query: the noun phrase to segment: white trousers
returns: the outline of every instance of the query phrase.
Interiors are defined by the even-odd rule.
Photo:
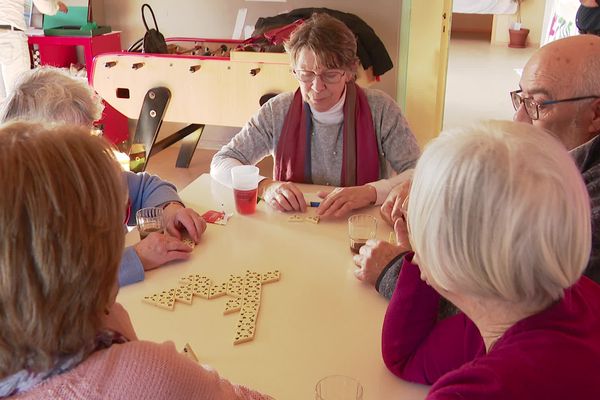
[[[30,69],[31,61],[27,41],[27,36],[22,32],[18,31],[0,30],[0,71],[2,75],[2,80],[4,84],[4,93],[0,93],[0,98],[4,98],[10,94],[14,88],[15,84],[22,73]]]

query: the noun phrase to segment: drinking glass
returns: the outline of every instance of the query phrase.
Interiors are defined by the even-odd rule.
[[[255,212],[257,201],[257,190],[259,178],[259,171],[258,167],[251,165],[243,165],[239,166],[236,166],[231,169],[232,183],[237,213],[242,214],[252,214]]]
[[[353,253],[357,254],[362,246],[370,239],[375,239],[377,228],[377,219],[371,215],[365,214],[357,214],[352,216],[348,220],[348,226],[350,242],[350,248]]]
[[[159,207],[149,207],[147,208],[143,208],[137,211],[136,216],[136,220],[137,226],[140,236],[142,240],[146,238],[150,233],[155,232],[164,233],[163,209]]]
[[[315,400],[363,400],[363,389],[360,383],[355,379],[347,376],[339,375],[332,375],[324,378],[317,382],[315,389]]]

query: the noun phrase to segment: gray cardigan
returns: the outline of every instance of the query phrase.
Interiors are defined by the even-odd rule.
[[[244,164],[255,164],[268,155],[274,155],[285,119],[295,93],[290,92],[278,95],[267,102],[248,122],[237,135],[214,156],[211,166],[211,175],[218,176],[227,160],[233,158]],[[398,173],[414,167],[420,152],[414,136],[410,130],[407,122],[394,100],[383,92],[373,89],[364,89],[370,106],[377,137],[380,166],[380,179],[388,178],[388,165]],[[313,136],[311,150],[313,184],[340,186],[342,157],[342,124],[326,125],[313,121]]]

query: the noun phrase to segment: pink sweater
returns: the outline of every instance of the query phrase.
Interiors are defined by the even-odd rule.
[[[105,322],[106,327],[120,332],[133,341],[122,344],[114,344],[109,348],[95,352],[74,369],[45,381],[26,392],[13,398],[18,399],[96,400],[105,399],[117,400],[122,399],[200,399],[204,400],[219,399],[231,399],[266,400],[271,398],[241,386],[232,384],[219,376],[217,372],[206,368],[178,353],[172,341],[161,344],[137,340],[127,313],[119,304],[115,304]]]

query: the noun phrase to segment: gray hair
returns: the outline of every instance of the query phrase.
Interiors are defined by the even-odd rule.
[[[89,127],[102,116],[103,106],[100,99],[85,80],[72,77],[62,70],[54,67],[42,67],[25,72],[16,83],[14,90],[6,100],[0,112],[0,122],[6,122],[12,120],[33,120],[77,124]]]
[[[527,124],[493,121],[444,132],[427,147],[417,165],[410,194],[408,218],[411,241],[419,260],[421,269],[431,282],[450,292],[520,304],[531,309],[539,309],[560,298],[564,290],[578,280],[586,266],[591,247],[590,201],[584,182],[572,159],[562,145],[547,132]]]
[[[315,13],[294,31],[291,35],[288,41],[284,43],[285,50],[290,54],[294,68],[297,62],[300,51],[307,49],[313,51],[320,67],[335,69],[343,69],[355,75],[358,66],[357,47],[356,38],[351,30],[341,21],[327,14],[321,13]]]

